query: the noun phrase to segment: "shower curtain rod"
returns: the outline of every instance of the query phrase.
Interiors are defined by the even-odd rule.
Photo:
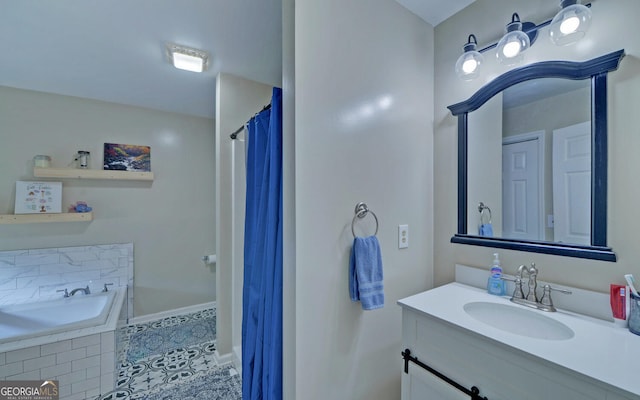
[[[233,140],[235,140],[236,139],[238,134],[246,127],[244,125],[240,127],[237,130],[230,134],[230,138]],[[267,110],[271,108],[271,104],[267,104],[262,108],[260,112]],[[256,115],[258,114],[257,112]]]

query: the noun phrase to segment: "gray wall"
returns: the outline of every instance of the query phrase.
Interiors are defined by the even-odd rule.
[[[640,14],[640,2],[633,0],[610,0],[592,2],[593,21],[590,30],[582,41],[570,46],[560,47],[553,45],[548,38],[546,29],[541,30],[541,36],[527,52],[525,63],[558,59],[585,60],[624,48],[626,53],[619,70],[609,74],[609,152],[608,243],[618,255],[618,263],[612,263],[504,250],[500,251],[503,268],[509,273],[513,273],[518,265],[536,261],[542,279],[608,293],[609,283],[624,283],[623,273],[640,274],[639,256],[636,235],[640,212],[636,205],[640,196],[640,186],[634,184],[636,172],[640,167],[637,151],[640,139],[637,117],[637,95],[640,91],[640,44],[634,39],[640,32],[634,18]],[[475,33],[482,47],[499,38],[512,13],[517,10],[522,20],[541,22],[550,18],[557,10],[557,2],[542,0],[478,0],[470,6],[435,28],[435,67],[436,73],[435,96],[435,170],[449,172],[435,175],[435,183],[438,190],[435,197],[435,225],[438,229],[435,239],[435,284],[440,285],[453,280],[455,262],[489,269],[494,249],[465,245],[451,244],[449,240],[456,228],[456,122],[445,106],[467,99],[481,86],[510,68],[498,65],[491,53],[485,56],[485,70],[478,80],[463,83],[455,75],[453,66],[469,33]]]
[[[396,399],[400,394],[401,309],[395,301],[431,287],[433,243],[433,73],[433,29],[393,0],[296,0],[294,15],[285,2],[285,31],[294,27],[295,41],[293,50],[285,37],[284,84],[295,82],[295,99],[285,107],[285,241],[285,340],[286,393],[294,399]],[[365,201],[379,219],[378,238],[381,244],[384,269],[385,307],[374,311],[363,311],[360,303],[351,303],[348,290],[348,262],[352,241],[351,225],[355,204]],[[398,249],[398,224],[409,224],[409,249]],[[359,235],[373,234],[372,217],[357,223]],[[292,126],[286,125],[292,112],[296,115]],[[285,92],[285,102],[290,99],[291,92]],[[295,244],[288,240],[295,235]]]
[[[214,187],[215,167],[214,120],[71,97],[0,87],[0,214],[12,214],[15,197],[15,180],[33,180],[32,159],[35,154],[49,154],[55,167],[66,167],[77,150],[91,150],[92,168],[101,169],[103,143],[108,142],[151,146],[151,168],[155,175],[155,182],[133,182],[90,180],[63,180],[63,209],[79,200],[87,201],[94,209],[94,220],[89,223],[57,223],[10,225],[0,225],[0,250],[6,250],[134,242],[135,315],[139,316],[215,300],[215,274],[213,269],[204,265],[200,259],[203,255],[215,253],[215,218]]]
[[[225,73],[221,73],[217,75],[216,90],[216,181],[218,190],[216,196],[216,209],[217,221],[216,228],[218,261],[216,270],[217,300],[217,351],[221,357],[230,357],[234,345],[238,351],[241,339],[242,305],[244,225],[244,196],[245,174],[241,147],[244,143],[245,133],[240,133],[236,141],[232,141],[229,135],[243,125],[266,105],[271,102],[272,86],[260,83]]]

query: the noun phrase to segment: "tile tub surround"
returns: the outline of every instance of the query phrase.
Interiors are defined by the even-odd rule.
[[[89,285],[93,293],[102,290],[105,283],[113,283],[115,287],[127,286],[128,290],[126,302],[127,318],[133,318],[133,243],[21,250],[0,251],[0,305],[32,302],[61,297],[57,290],[66,288],[70,290]]]
[[[109,331],[21,349],[0,353],[0,380],[30,380],[53,379],[59,381],[60,399],[70,400],[91,398],[110,391],[115,387],[116,369],[116,348],[115,331]]]

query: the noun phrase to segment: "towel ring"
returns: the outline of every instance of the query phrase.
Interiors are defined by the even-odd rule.
[[[366,217],[370,213],[374,217],[376,225],[374,236],[377,235],[379,225],[377,217],[374,212],[368,209],[367,205],[363,202],[358,202],[355,208],[355,214],[352,221],[351,227],[354,238],[356,237],[354,226],[357,218],[361,219]]]
[[[485,211],[488,211],[488,216],[489,218],[487,223],[491,223],[492,219],[491,212],[490,208],[483,203],[484,202],[479,202],[478,209],[478,210],[480,214],[480,223],[482,224],[484,223],[483,218],[485,215]]]

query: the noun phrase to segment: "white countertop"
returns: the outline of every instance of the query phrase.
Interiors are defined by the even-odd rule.
[[[638,379],[638,369],[640,365],[640,336],[631,333],[625,328],[616,327],[612,323],[561,310],[554,312],[544,312],[511,303],[508,296],[499,297],[488,294],[484,290],[458,283],[451,283],[446,285],[399,300],[401,306],[450,323],[488,338],[605,383],[619,388],[636,395],[640,395],[640,379]],[[506,304],[525,308],[561,322],[571,328],[575,334],[572,338],[565,340],[546,340],[522,336],[501,330],[476,320],[465,312],[463,307],[466,303],[479,301]]]

